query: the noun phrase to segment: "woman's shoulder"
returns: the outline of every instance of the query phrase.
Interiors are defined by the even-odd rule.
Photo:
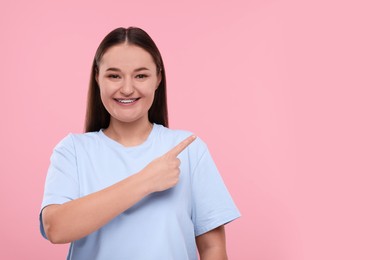
[[[168,128],[161,125],[155,125],[158,127],[157,132],[158,138],[160,138],[160,140],[163,140],[172,142],[172,145],[176,145],[187,138],[188,137],[194,134],[197,138],[195,140],[189,147],[192,151],[196,150],[200,152],[207,150],[207,146],[205,142],[195,133],[189,130],[177,129]]]
[[[86,144],[92,145],[97,142],[100,132],[96,132],[78,133],[71,133],[73,132],[69,133],[64,137],[60,141],[56,146],[55,149],[62,148],[62,147],[66,148],[74,147],[78,145],[88,145]]]
[[[179,138],[189,136],[195,134],[192,132],[187,130],[179,129],[175,129],[166,127],[162,125],[156,124],[155,125],[156,129],[157,128],[158,135],[159,134],[166,137],[175,138]]]

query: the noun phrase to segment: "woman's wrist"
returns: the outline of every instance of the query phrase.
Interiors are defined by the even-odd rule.
[[[137,186],[139,189],[139,191],[143,197],[144,197],[154,192],[152,186],[145,173],[145,171],[144,169],[132,176],[133,177],[137,180],[135,180]]]

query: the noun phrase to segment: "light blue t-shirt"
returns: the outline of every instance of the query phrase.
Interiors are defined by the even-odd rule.
[[[165,191],[152,193],[124,212],[95,232],[81,239],[71,243],[67,259],[78,260],[101,260],[114,259],[155,260],[159,259],[170,260],[190,260],[197,259],[197,253],[195,237],[238,218],[240,214],[223,182],[221,177],[204,142],[199,137],[177,157],[181,160],[181,169],[180,179],[177,185]],[[190,132],[169,129],[155,123],[147,140],[139,146],[131,147],[126,147],[106,136],[103,131],[80,134],[70,134],[61,141],[55,148],[52,155],[46,181],[42,209],[49,204],[62,204],[108,187],[141,170],[154,159],[164,154],[190,135]],[[42,224],[42,220],[40,215],[40,227],[42,235],[46,237]]]

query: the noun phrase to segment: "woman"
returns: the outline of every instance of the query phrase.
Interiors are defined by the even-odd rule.
[[[42,235],[53,243],[71,243],[67,259],[135,259],[139,260],[166,259],[197,259],[197,248],[201,259],[227,259],[223,225],[240,216],[221,178],[205,144],[189,132],[168,129],[165,70],[161,56],[155,44],[146,32],[138,28],[116,28],[104,38],[97,50],[91,72],[86,121],[86,134],[70,134],[55,147],[48,172],[40,217]]]

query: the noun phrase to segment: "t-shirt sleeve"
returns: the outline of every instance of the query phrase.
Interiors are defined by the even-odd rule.
[[[43,200],[39,217],[40,221],[40,230],[42,235],[47,238],[43,228],[42,217],[42,209],[51,204],[61,204],[75,199],[79,197],[79,186],[77,170],[77,163],[74,145],[72,135],[68,135],[55,147],[50,159],[50,163],[47,174],[45,185]]]
[[[200,157],[193,171],[192,179],[193,207],[192,215],[195,231],[195,235],[198,236],[220,226],[228,223],[241,216],[240,213],[233,201],[231,196],[228,191],[206,145],[201,141],[202,152],[200,153]]]

